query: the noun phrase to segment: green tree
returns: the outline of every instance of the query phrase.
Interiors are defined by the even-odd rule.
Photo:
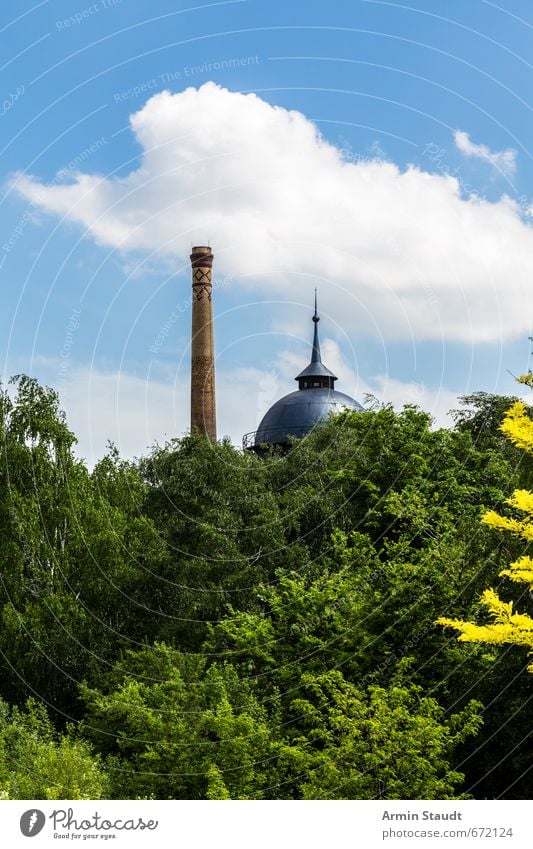
[[[201,657],[181,654],[162,644],[136,654],[130,653],[111,675],[105,692],[84,690],[88,706],[87,729],[103,753],[114,758],[115,769],[111,768],[114,796],[130,798],[155,794],[157,798],[191,799],[220,798],[262,799],[269,775],[276,775],[276,766],[275,711],[268,712],[254,694],[250,682],[239,678],[237,671],[231,664],[209,664]]]
[[[88,743],[76,737],[72,729],[61,735],[56,732],[43,706],[33,700],[29,701],[25,712],[16,708],[9,709],[5,702],[0,700],[0,791],[6,799],[94,799],[105,798],[109,791],[109,783],[99,757],[92,750]]]
[[[477,703],[472,702],[462,712],[446,717],[444,709],[433,699],[423,697],[421,688],[402,685],[400,676],[387,688],[370,686],[366,692],[344,679],[340,672],[333,671],[319,677],[303,674],[301,695],[293,701],[292,709],[303,732],[292,741],[305,763],[306,776],[302,784],[302,797],[310,799],[439,799],[458,798],[457,788],[465,776],[449,766],[457,745],[477,732],[481,723]]]
[[[492,621],[488,624],[481,624],[443,617],[437,620],[439,624],[455,628],[460,631],[459,641],[497,645],[509,644],[529,649],[529,657],[533,656],[533,618],[526,612],[516,612],[512,601],[504,602],[492,588],[484,591],[480,601],[489,611]],[[533,492],[523,489],[516,489],[507,501],[508,505],[519,514],[519,518],[501,515],[493,510],[484,514],[483,521],[486,525],[499,531],[507,531],[529,544],[533,538]],[[502,431],[512,443],[533,456],[533,421],[523,402],[516,401],[507,412],[501,427]],[[518,584],[525,584],[529,590],[533,590],[533,561],[529,554],[524,554],[499,574]],[[533,376],[528,376],[523,382],[533,383]],[[533,661],[528,668],[528,672],[533,672]]]
[[[497,590],[503,568],[524,556],[525,539],[480,529],[479,516],[491,510],[501,514],[512,491],[526,486],[528,467],[514,461],[519,450],[502,439],[495,425],[500,399],[475,396],[454,430],[433,429],[430,417],[411,406],[398,413],[386,406],[336,417],[282,454],[274,451],[261,458],[196,436],[173,441],[138,462],[124,462],[113,445],[91,474],[74,453],[74,441],[54,393],[28,378],[17,378],[13,397],[0,393],[3,463],[0,468],[1,574],[0,624],[1,694],[20,709],[32,691],[52,707],[51,719],[62,733],[66,717],[84,718],[83,732],[48,738],[46,757],[50,774],[61,771],[60,758],[90,755],[89,739],[110,768],[112,794],[118,797],[207,798],[301,798],[449,796],[474,789],[478,796],[529,795],[524,762],[522,708],[529,691],[519,655],[477,644],[469,657],[433,623],[437,616],[450,613],[470,622],[477,616],[479,594],[489,584]],[[392,751],[407,726],[406,751],[414,769],[392,762]],[[471,698],[485,704],[482,728],[474,735],[479,723]],[[426,784],[422,775],[424,745],[429,752]],[[517,583],[510,599],[516,604],[521,588]],[[506,771],[493,769],[504,758]],[[457,733],[460,722],[470,734]]]
[[[371,687],[367,690],[347,681],[338,670],[317,675],[301,671],[297,686],[281,696],[275,684],[265,689],[228,663],[208,663],[205,658],[186,657],[160,644],[152,649],[129,656],[108,682],[107,692],[86,691],[89,727],[96,743],[114,766],[111,770],[115,795],[129,797],[154,793],[160,798],[236,798],[240,799],[305,798],[453,798],[463,776],[449,765],[456,746],[481,725],[476,702],[448,718],[435,700],[422,697],[421,689],[402,682],[403,667],[398,667],[390,687]]]
[[[205,622],[215,621],[225,614],[229,603],[242,609],[255,601],[254,585],[266,577],[272,577],[275,569],[289,557],[276,496],[268,485],[267,468],[256,456],[239,452],[228,442],[213,444],[201,436],[190,436],[157,449],[139,465],[147,487],[144,511],[157,528],[166,546],[167,555],[151,588],[153,600],[161,612],[158,638],[190,648],[199,648],[205,635]]]
[[[153,620],[146,611],[148,577],[155,575],[163,547],[149,519],[139,513],[144,488],[135,468],[121,463],[113,453],[101,462],[92,476],[73,453],[74,435],[69,431],[55,393],[24,376],[15,379],[16,393],[12,400],[5,391],[0,397],[3,461],[0,471],[0,560],[2,564],[0,650],[4,660],[3,696],[22,704],[30,690],[40,695],[60,710],[74,716],[78,710],[77,685],[83,678],[97,679],[103,665],[113,661],[122,647],[150,637]]]

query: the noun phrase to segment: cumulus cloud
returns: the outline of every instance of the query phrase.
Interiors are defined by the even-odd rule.
[[[158,93],[130,118],[131,130],[142,150],[140,165],[124,177],[78,173],[68,184],[43,185],[36,177],[17,175],[13,181],[20,194],[43,209],[80,225],[100,244],[125,253],[138,252],[185,266],[191,244],[209,241],[215,247],[217,272],[234,277],[234,285],[284,293],[308,302],[311,288],[318,282],[331,314],[336,314],[346,330],[371,333],[389,339],[450,339],[465,342],[492,342],[530,333],[528,296],[533,275],[533,231],[522,219],[518,205],[506,196],[495,202],[463,194],[456,178],[411,167],[404,170],[382,159],[347,163],[339,150],[322,138],[315,125],[300,113],[271,105],[254,94],[239,94],[208,82],[199,89]]]
[[[412,404],[417,406],[432,416],[435,427],[449,427],[453,425],[453,420],[450,415],[450,411],[457,408],[459,404],[457,394],[443,387],[429,387],[425,384],[411,381],[405,382],[393,379],[386,375],[377,375],[370,383],[371,388],[369,391],[384,403],[390,403],[397,410],[401,410],[404,405]]]
[[[457,130],[454,135],[454,140],[457,148],[466,156],[480,159],[488,163],[494,167],[505,176],[510,176],[516,172],[516,150],[511,148],[501,151],[492,151],[486,144],[477,144],[471,141],[469,134],[463,131]]]
[[[131,458],[147,453],[151,446],[185,434],[189,426],[189,382],[184,374],[175,379],[169,374],[136,375],[124,371],[106,371],[94,365],[73,365],[58,383],[54,377],[58,364],[42,360],[35,364],[35,374],[45,383],[56,385],[69,425],[78,438],[76,453],[85,459],[91,467],[104,455],[108,441],[116,443],[122,457]],[[217,396],[218,437],[228,436],[236,446],[240,446],[243,433],[256,430],[266,410],[279,398],[297,388],[293,377],[302,369],[303,359],[293,353],[282,351],[270,369],[244,367],[219,371],[218,380],[223,389]],[[323,346],[324,360],[339,377],[338,388],[363,402],[365,393],[369,393],[401,410],[404,404],[416,404],[434,416],[436,426],[450,426],[449,410],[457,406],[456,394],[443,388],[432,389],[418,383],[397,381],[381,374],[367,381],[358,376],[344,358],[334,340],[326,340]]]
[[[92,466],[105,454],[107,443],[111,440],[119,449],[121,456],[129,458],[146,454],[155,443],[163,444],[174,437],[181,437],[188,431],[190,421],[189,398],[190,390],[188,376],[184,374],[175,378],[169,373],[156,372],[142,376],[127,372],[105,370],[93,364],[72,365],[58,380],[58,370],[62,364],[41,357],[33,363],[33,373],[43,384],[52,385],[58,390],[61,406],[65,411],[68,423],[78,440],[75,452]],[[218,437],[228,436],[235,446],[240,446],[243,434],[255,430],[266,411],[278,398],[297,388],[281,353],[279,362],[270,369],[243,367],[218,371],[217,378],[223,389],[217,396]]]
[[[108,370],[94,363],[72,363],[65,371],[64,363],[50,358],[39,357],[33,361],[31,372],[44,385],[53,386],[59,393],[61,407],[65,411],[69,426],[78,439],[76,453],[92,467],[106,452],[107,443],[111,441],[118,447],[122,457],[131,458],[146,454],[155,443],[163,444],[168,440],[181,437],[189,431],[190,417],[189,401],[190,393],[189,375],[185,372],[174,375],[170,369],[153,368],[144,375],[134,374],[125,370]],[[270,405],[279,397],[294,388],[278,369],[243,368],[219,369],[217,376],[219,385],[224,387],[217,399],[218,436],[228,436],[235,445],[240,446],[243,434],[254,429]],[[15,374],[21,370],[18,365],[11,369]]]

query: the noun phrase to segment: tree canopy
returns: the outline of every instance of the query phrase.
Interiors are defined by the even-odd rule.
[[[136,461],[124,461],[113,446],[92,471],[75,455],[75,442],[54,392],[20,376],[9,391],[1,391],[0,544],[1,569],[0,630],[0,791],[8,798],[94,798],[287,799],[529,797],[528,754],[523,745],[524,713],[531,687],[522,650],[510,643],[472,644],[470,653],[434,622],[440,617],[477,621],[483,589],[506,582],[508,600],[530,616],[531,601],[510,578],[526,565],[528,539],[523,533],[503,534],[480,518],[489,513],[516,522],[509,510],[530,506],[515,493],[529,491],[531,470],[521,451],[502,438],[498,425],[510,399],[471,395],[452,429],[435,429],[429,416],[411,405],[396,413],[390,406],[339,415],[283,453],[273,451],[260,458],[223,441],[213,444],[196,434],[172,441]]]
[[[512,601],[506,602],[501,600],[497,592],[491,588],[486,590],[481,597],[481,604],[488,609],[492,620],[490,624],[477,624],[443,617],[436,621],[440,624],[455,628],[460,631],[459,641],[491,644],[495,645],[508,644],[527,648],[531,657],[533,653],[533,618],[526,613],[515,612]],[[533,492],[525,489],[516,489],[506,502],[520,517],[502,515],[492,509],[483,515],[482,520],[486,525],[500,531],[506,531],[516,536],[527,544],[533,540]],[[516,400],[506,414],[500,429],[514,445],[531,455],[533,451],[533,423],[524,404]],[[525,584],[529,591],[533,591],[533,559],[525,553],[498,574],[518,584]],[[533,660],[528,667],[529,672],[533,672]]]

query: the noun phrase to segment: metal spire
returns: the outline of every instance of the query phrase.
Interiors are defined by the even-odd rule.
[[[318,332],[318,323],[320,320],[317,309],[317,290],[315,287],[315,310],[312,319],[314,323],[313,349],[312,352],[311,363],[321,363],[321,356],[319,339]]]
[[[315,287],[315,307],[312,319],[314,325],[314,329],[311,360],[304,370],[295,378],[299,383],[299,389],[321,388],[333,388],[333,382],[338,378],[322,363],[318,331],[318,323],[320,319],[317,306],[317,290]]]

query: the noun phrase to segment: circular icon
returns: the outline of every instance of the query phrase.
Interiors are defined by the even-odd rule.
[[[27,837],[33,837],[40,833],[45,824],[46,818],[44,813],[37,809],[30,809],[23,813],[20,819],[20,829],[23,835]]]

